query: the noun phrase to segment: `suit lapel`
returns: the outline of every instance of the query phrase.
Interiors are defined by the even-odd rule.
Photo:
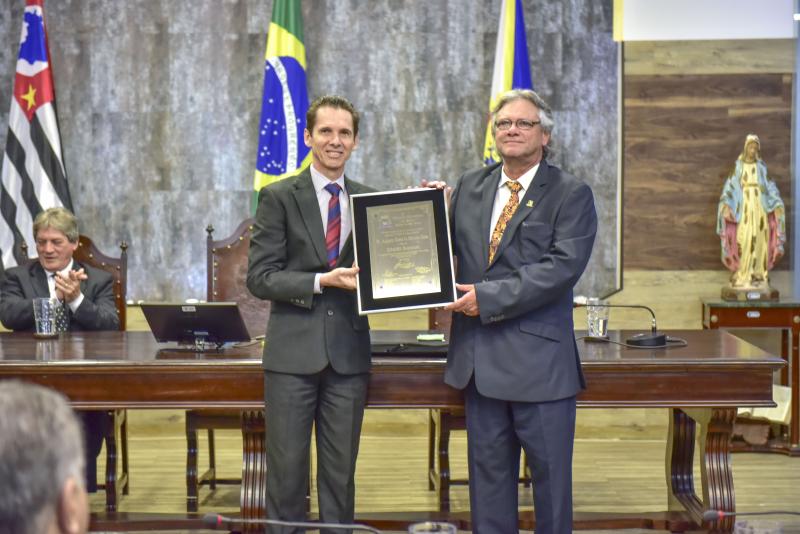
[[[491,224],[491,218],[498,187],[501,179],[501,173],[502,165],[498,165],[483,181],[482,197],[480,207],[480,232],[484,257],[488,260],[490,235],[494,228],[489,228]]]
[[[31,283],[35,297],[44,298],[50,297],[49,287],[47,280],[47,275],[44,269],[38,261],[32,264],[29,270],[29,272],[31,279]]]
[[[83,265],[73,258],[73,263],[72,270],[76,271],[82,269],[84,270],[85,274],[87,274],[87,279],[80,281],[81,292],[85,295],[87,295],[87,286],[89,281],[88,278],[88,269]]]
[[[337,266],[339,266],[341,262],[347,260],[348,264],[344,266],[350,266],[354,258],[353,231],[354,227],[352,210],[348,210],[350,211],[351,230],[342,247],[337,262]],[[365,187],[360,184],[349,179],[345,175],[345,186],[347,193],[349,199],[350,195],[370,192],[371,190]]]
[[[495,254],[494,258],[495,262],[510,242],[519,226],[537,206],[547,191],[550,178],[546,161],[542,160],[531,184],[520,201],[519,206],[510,220],[507,224],[497,250]],[[487,247],[487,256],[488,254],[488,245]]]
[[[299,175],[295,183],[293,194],[306,229],[314,246],[315,251],[320,262],[327,264],[327,255],[324,231],[321,218],[319,205],[309,170],[307,169]]]

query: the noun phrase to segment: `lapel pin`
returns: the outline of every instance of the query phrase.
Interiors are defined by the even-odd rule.
[[[528,200],[526,204],[526,207],[531,208],[534,206],[534,201],[532,200]]]

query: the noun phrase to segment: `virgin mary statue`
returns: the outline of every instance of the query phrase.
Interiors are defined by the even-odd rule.
[[[732,272],[729,286],[722,289],[722,298],[730,300],[777,300],[779,292],[769,286],[768,273],[784,253],[785,233],[785,208],[776,185],[768,176],[766,165],[760,157],[760,140],[755,134],[748,134],[745,140],[743,151],[736,160],[733,172],[725,181],[718,208],[717,231],[721,241],[721,258],[724,265]]]

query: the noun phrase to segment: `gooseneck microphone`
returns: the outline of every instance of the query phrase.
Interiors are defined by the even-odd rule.
[[[203,522],[210,530],[233,530],[240,525],[267,525],[317,529],[337,529],[369,532],[377,534],[382,534],[382,531],[366,525],[360,524],[351,524],[329,523],[306,521],[288,521],[272,519],[235,519],[218,514],[208,513],[203,516]]]
[[[662,347],[667,345],[667,340],[665,334],[658,333],[655,314],[653,310],[647,306],[641,305],[611,304],[590,304],[583,302],[574,302],[572,307],[588,307],[617,308],[628,308],[643,309],[648,311],[652,318],[651,330],[650,334],[644,333],[637,334],[625,340],[627,345],[637,347]]]

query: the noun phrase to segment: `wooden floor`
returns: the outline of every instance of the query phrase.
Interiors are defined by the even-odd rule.
[[[574,466],[574,505],[576,511],[657,511],[666,509],[666,489],[663,463],[667,414],[665,410],[587,410],[579,410]],[[358,465],[356,503],[357,511],[436,510],[435,494],[427,486],[427,412],[420,410],[367,410]],[[185,510],[185,444],[183,411],[129,411],[130,470],[131,492],[121,500],[120,511],[181,512]],[[772,509],[800,511],[800,459],[771,454],[736,454],[733,461],[738,511],[758,511]],[[241,438],[237,431],[217,431],[217,463],[222,477],[235,478],[241,475]],[[238,511],[239,486],[223,486],[212,492],[203,487],[200,496],[200,513]],[[782,532],[800,532],[800,517],[781,517],[748,521],[754,532],[767,532],[780,525]],[[452,441],[451,458],[454,477],[466,477],[465,434],[455,433]],[[469,509],[467,487],[459,486],[452,490],[452,510]],[[105,496],[101,491],[91,497],[92,511],[102,511]],[[531,509],[530,491],[520,491],[521,507]],[[201,466],[206,465],[206,440],[201,439]]]

